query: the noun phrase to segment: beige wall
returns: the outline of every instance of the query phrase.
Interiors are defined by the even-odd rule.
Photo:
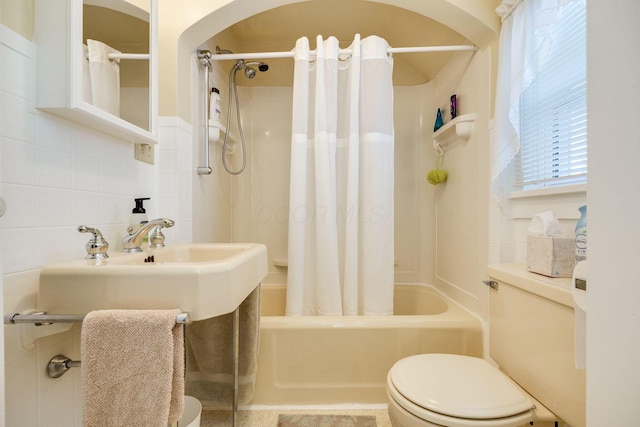
[[[34,24],[33,13],[33,0],[0,0],[0,23],[4,25],[29,40],[32,40],[33,36],[33,28]]]

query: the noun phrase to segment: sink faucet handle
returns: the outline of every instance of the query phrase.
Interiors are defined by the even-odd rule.
[[[100,231],[96,228],[88,227],[84,225],[80,225],[77,230],[82,233],[92,233],[91,239],[87,242],[86,246],[87,254],[86,259],[103,259],[108,258],[107,251],[109,247],[109,243],[105,240]]]
[[[168,219],[164,218],[166,219],[161,219],[153,229],[153,230],[149,236],[149,249],[156,249],[165,247],[164,240],[165,242],[165,237],[162,232],[162,228],[167,228],[171,227],[175,224],[173,220]]]
[[[165,247],[164,240],[165,242],[165,237],[161,230],[163,228],[160,226],[156,226],[153,230],[149,236],[149,249],[156,249]]]

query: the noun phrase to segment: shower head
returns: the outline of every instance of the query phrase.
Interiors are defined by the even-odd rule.
[[[263,62],[255,61],[254,62],[250,62],[246,63],[246,66],[249,67],[253,67],[257,66],[259,71],[261,72],[265,72],[269,69],[269,65]]]
[[[235,64],[232,70],[244,70],[245,76],[250,79],[252,79],[256,76],[257,72],[254,67],[257,66],[259,71],[263,72],[268,71],[269,65],[262,62],[251,62],[245,63],[243,59],[238,59]]]
[[[244,63],[244,60],[243,62],[245,69],[245,76],[250,79],[254,78],[256,74],[256,69],[253,67],[257,66],[260,72],[264,72],[268,70],[269,68],[268,64],[261,62],[257,62],[259,61]]]
[[[259,72],[265,72],[269,69],[269,65],[263,62],[256,61],[245,63],[244,59],[238,59],[231,71],[245,70],[245,76],[250,79],[254,78],[256,74],[256,70],[254,67],[258,67]],[[223,49],[216,45],[216,54],[232,54],[233,52],[229,50]]]
[[[251,67],[246,67],[245,70],[245,76],[250,79],[254,78],[256,74],[256,72],[255,68]]]

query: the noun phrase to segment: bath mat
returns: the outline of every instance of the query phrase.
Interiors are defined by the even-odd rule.
[[[377,425],[375,416],[368,415],[364,416],[340,415],[317,415],[295,414],[279,414],[277,427],[376,427]]]

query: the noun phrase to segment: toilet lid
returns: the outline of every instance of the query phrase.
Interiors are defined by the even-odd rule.
[[[506,376],[483,359],[466,356],[446,354],[423,354],[402,359],[393,366],[389,374],[391,381],[398,392],[411,402],[430,411],[458,418],[487,419],[509,417],[530,410],[534,405],[528,396]]]

